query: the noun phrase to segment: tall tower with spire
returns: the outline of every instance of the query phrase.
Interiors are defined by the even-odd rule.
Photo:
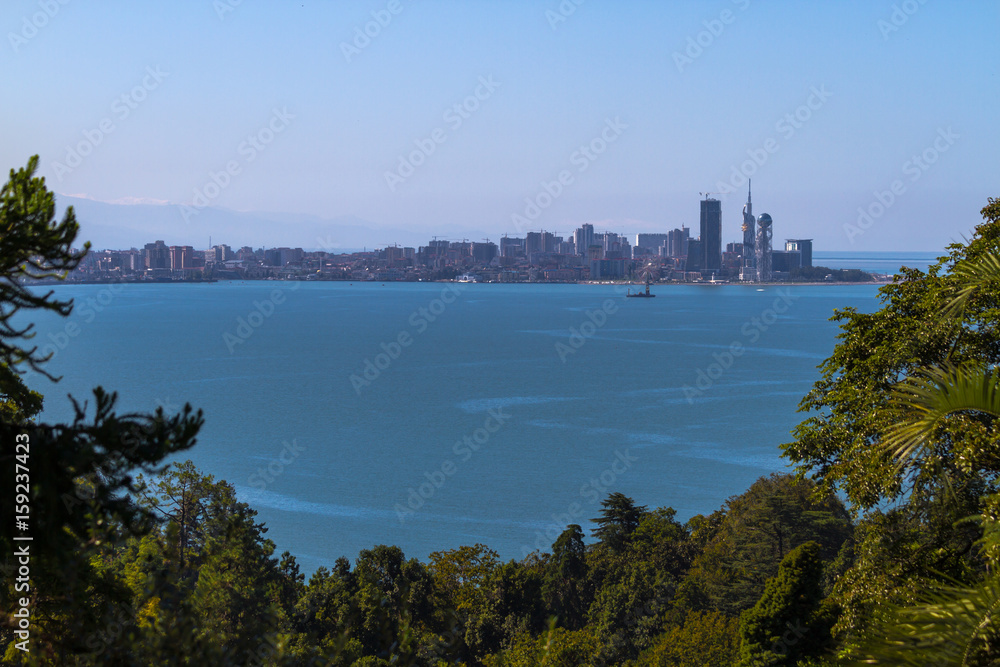
[[[755,281],[757,277],[756,246],[756,230],[755,218],[752,212],[752,207],[750,183],[748,179],[748,198],[743,210],[743,222],[742,226],[743,236],[743,259],[740,274],[740,281]]]

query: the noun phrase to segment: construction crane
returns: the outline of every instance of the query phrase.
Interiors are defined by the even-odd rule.
[[[717,192],[699,192],[699,195],[703,196],[707,199],[709,195],[712,195],[723,194],[725,193]]]

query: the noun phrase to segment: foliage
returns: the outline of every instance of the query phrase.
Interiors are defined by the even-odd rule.
[[[738,619],[727,616],[719,612],[703,612],[691,611],[685,616],[681,625],[673,626],[663,633],[652,648],[642,654],[636,662],[634,667],[730,667],[735,664],[739,657],[740,641],[738,631]]]
[[[25,285],[25,281],[51,277],[63,278],[78,265],[90,244],[85,244],[82,252],[73,252],[72,245],[79,230],[72,207],[67,209],[61,222],[55,222],[55,197],[46,189],[44,178],[34,177],[39,160],[37,155],[30,158],[26,167],[10,173],[8,181],[0,189],[0,362],[15,370],[22,364],[44,374],[41,364],[48,358],[37,356],[37,346],[28,349],[21,344],[34,336],[32,322],[20,327],[15,322],[16,317],[23,309],[49,311],[65,316],[71,312],[72,302],[53,299],[53,290],[40,295]]]
[[[307,581],[288,552],[279,557],[252,507],[239,501],[233,486],[199,471],[192,462],[165,463],[193,445],[203,419],[187,405],[180,414],[117,414],[115,396],[98,387],[68,425],[39,422],[42,399],[22,379],[24,369],[44,370],[36,349],[25,346],[34,331],[14,316],[34,309],[67,315],[73,306],[24,285],[25,278],[60,275],[80,261],[71,248],[78,230],[71,209],[60,223],[54,221],[54,199],[34,173],[35,157],[0,190],[0,474],[14,479],[18,442],[30,441],[31,590],[18,592],[10,575],[0,587],[0,647],[6,663],[49,665],[428,665],[747,665],[816,665],[835,650],[855,661],[895,664],[996,664],[1000,657],[995,617],[1000,601],[1000,519],[997,364],[1000,354],[1000,202],[991,199],[973,241],[957,245],[926,273],[909,270],[881,290],[882,306],[876,313],[837,310],[841,339],[801,408],[811,414],[784,448],[800,474],[765,476],[711,514],[680,523],[672,508],[647,509],[619,491],[604,498],[589,545],[579,524],[567,526],[547,552],[508,562],[483,544],[433,552],[426,564],[384,544],[318,569]],[[32,653],[17,650],[13,612],[21,595],[31,597]],[[0,550],[15,553],[15,507],[0,503]]]
[[[835,613],[831,606],[823,604],[822,579],[823,565],[820,546],[814,542],[806,542],[789,553],[782,562],[776,576],[768,582],[763,595],[753,608],[743,614],[740,624],[741,649],[739,667],[752,667],[775,665],[795,665],[805,658],[816,657],[833,643],[830,631],[835,619]]]
[[[889,604],[906,605],[918,601],[917,591],[938,581],[965,588],[982,579],[986,564],[975,543],[983,536],[979,525],[961,520],[984,512],[1000,472],[1000,438],[992,412],[982,409],[994,382],[992,370],[1000,359],[1000,293],[994,257],[1000,249],[1000,201],[992,199],[982,211],[985,221],[966,244],[955,243],[926,273],[909,269],[880,291],[882,307],[872,314],[849,309],[835,311],[834,320],[841,322],[840,343],[821,367],[822,376],[800,406],[813,414],[795,429],[796,442],[784,445],[785,455],[823,488],[843,492],[860,518],[855,564],[835,585],[834,598],[844,611],[837,629],[849,644],[864,643],[879,622],[889,622]]]
[[[814,483],[787,475],[775,474],[755,482],[747,492],[729,499],[725,508],[708,519],[696,518],[691,521],[701,526],[698,537],[705,542],[679,592],[689,609],[721,611],[734,617],[754,605],[762,593],[767,580],[776,575],[779,563],[793,549],[808,541],[819,543],[824,561],[833,561],[852,534],[851,522],[847,511],[837,497],[818,489]]]

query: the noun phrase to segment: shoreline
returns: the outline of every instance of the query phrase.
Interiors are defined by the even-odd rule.
[[[41,287],[53,287],[83,285],[191,285],[241,283],[281,283],[296,282],[319,283],[345,283],[362,285],[409,284],[437,284],[441,283],[471,285],[568,285],[644,287],[644,283],[635,283],[604,281],[563,281],[483,282],[475,281],[463,282],[451,280],[401,281],[356,280],[296,280],[240,279],[236,280],[215,279],[198,281],[180,280],[175,281],[165,280],[108,281],[102,280],[60,281],[28,283],[28,286]],[[738,282],[686,282],[674,281],[650,284],[650,288],[683,286],[706,287],[721,287],[728,286],[752,288],[818,286],[885,286],[893,283],[889,281],[833,281],[752,283]]]

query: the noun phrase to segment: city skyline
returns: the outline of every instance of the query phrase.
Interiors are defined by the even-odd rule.
[[[1000,9],[986,1],[949,6],[918,2],[841,3],[835,6],[733,1],[718,4],[510,2],[499,5],[375,0],[358,4],[301,3],[291,7],[227,2],[157,5],[154,11],[121,3],[93,6],[56,3],[50,17],[37,1],[15,1],[4,15],[11,66],[2,75],[8,88],[24,92],[0,117],[19,132],[6,134],[0,147],[6,168],[22,166],[33,153],[41,155],[41,173],[56,193],[122,203],[116,220],[81,214],[84,233],[101,246],[130,229],[128,217],[161,216],[183,243],[225,234],[222,217],[265,219],[295,244],[309,244],[315,229],[348,217],[364,227],[428,236],[447,226],[451,238],[517,233],[516,215],[535,227],[563,231],[587,222],[610,229],[651,233],[693,223],[691,203],[698,192],[711,191],[723,201],[723,230],[738,228],[746,178],[754,178],[760,207],[785,223],[789,237],[814,237],[823,248],[845,250],[924,249],[940,248],[969,234],[991,189],[992,133],[998,48],[988,31]],[[371,245],[406,240],[378,234]],[[247,242],[275,243],[264,236]]]

